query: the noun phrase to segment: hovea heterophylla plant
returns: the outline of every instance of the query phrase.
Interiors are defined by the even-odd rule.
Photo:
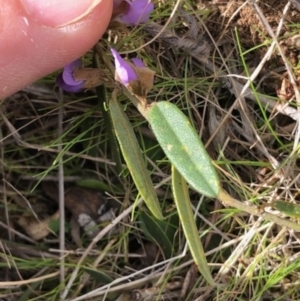
[[[220,189],[220,185],[216,172],[206,151],[197,134],[186,116],[174,105],[165,101],[160,102],[149,105],[147,101],[146,96],[153,84],[154,72],[147,68],[143,62],[137,58],[127,62],[115,49],[111,49],[115,64],[115,79],[121,83],[127,91],[142,103],[143,115],[147,118],[154,133],[160,145],[173,166],[173,180],[172,184],[175,203],[178,208],[179,216],[184,229],[191,252],[203,276],[210,284],[214,284],[204,253],[193,217],[188,196],[188,186],[209,197],[217,197]],[[114,91],[109,107],[114,128],[124,159],[139,193],[154,216],[159,219],[163,218],[160,206],[149,172],[129,121],[121,106],[116,99]],[[125,13],[129,13],[135,6],[137,10],[141,8],[134,23],[146,22],[153,8],[149,6],[148,1],[138,0],[134,1],[128,1],[129,7]],[[126,20],[125,16],[118,15],[120,20]],[[141,16],[140,11],[147,12],[145,15]],[[127,25],[133,25],[128,19]],[[183,206],[187,210],[182,210]]]
[[[155,135],[159,143],[173,166],[172,171],[173,178],[172,185],[173,193],[175,202],[184,231],[193,257],[200,271],[209,284],[214,285],[214,281],[210,273],[202,245],[199,239],[198,232],[193,217],[190,201],[188,195],[188,187],[187,182],[193,188],[199,192],[210,197],[217,197],[219,193],[220,187],[219,179],[210,159],[203,145],[194,129],[191,125],[187,117],[174,105],[165,101],[164,101],[145,106],[145,111],[143,115],[146,116]],[[116,77],[131,93],[130,84],[139,80],[130,67],[113,50],[115,61]],[[133,153],[127,150],[127,154]]]

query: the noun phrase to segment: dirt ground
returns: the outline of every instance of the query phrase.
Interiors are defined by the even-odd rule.
[[[220,36],[227,34],[227,31],[237,27],[242,44],[249,47],[257,46],[259,44],[264,43],[268,34],[264,24],[258,19],[257,14],[251,6],[243,1],[214,1],[215,8],[219,11],[216,15],[216,23],[220,29],[220,17],[222,18],[222,23],[226,25],[221,27],[225,29]],[[269,0],[267,1],[260,1],[257,3],[273,31],[275,34],[279,23],[283,16],[283,12],[287,1]],[[300,13],[293,5],[288,11],[288,12],[285,16],[285,24],[279,35],[282,38],[289,36],[295,29],[290,24],[295,24],[300,21]],[[203,1],[207,3],[211,1]]]
[[[256,49],[250,52],[244,57],[248,60],[250,68],[255,68],[265,54],[269,46],[273,40],[267,30],[265,22],[259,18],[257,13],[247,1],[230,1],[218,1],[220,0],[208,1],[204,0],[199,2],[199,8],[204,7],[216,11],[209,17],[209,21],[206,24],[210,33],[218,44],[223,42],[221,41],[236,40],[235,31],[238,33],[238,39],[244,50]],[[257,5],[260,9],[262,14],[276,36],[278,34],[278,40],[284,55],[293,69],[297,84],[300,82],[300,72],[298,67],[300,59],[300,36],[299,32],[300,12],[300,4],[296,6],[291,4],[286,14],[285,11],[287,1],[268,0],[266,1],[257,1]],[[285,101],[290,99],[290,93],[293,89],[288,80],[282,57],[277,47],[264,67],[259,78],[271,73],[274,78],[271,82],[261,84],[266,87],[267,92],[276,95]],[[277,34],[278,26],[283,19],[283,25],[281,31]]]

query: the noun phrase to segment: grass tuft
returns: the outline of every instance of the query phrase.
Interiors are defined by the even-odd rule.
[[[171,188],[170,165],[146,120],[119,89],[117,96],[136,135],[164,216],[164,220],[156,220],[144,205],[119,150],[113,144],[113,131],[106,111],[113,92],[112,86],[106,86],[106,99],[101,99],[94,89],[77,94],[64,93],[61,99],[55,83],[57,72],[14,94],[1,104],[0,155],[1,184],[0,219],[0,297],[4,300],[119,300],[216,300],[220,301],[243,300],[299,300],[299,236],[297,232],[265,219],[264,211],[297,223],[299,218],[286,216],[271,205],[275,200],[299,204],[299,164],[298,156],[299,134],[299,50],[292,43],[292,39],[299,30],[299,11],[287,1],[244,2],[238,1],[182,1],[176,10],[173,1],[155,1],[155,9],[150,22],[130,29],[124,26],[110,28],[100,41],[103,57],[98,57],[99,63],[113,82],[114,77],[106,60],[112,61],[109,46],[119,50],[124,58],[140,57],[156,74],[153,88],[147,96],[149,102],[169,101],[176,105],[190,120],[204,144],[217,169],[223,189],[233,197],[260,210],[256,216],[234,208],[224,208],[219,201],[204,197],[190,189],[189,195],[198,231],[214,281],[222,284],[217,287],[209,286],[198,272],[187,246],[184,234],[173,199]],[[64,250],[60,249],[61,238],[58,227],[59,203],[59,180],[63,181],[65,190]],[[93,49],[83,56],[84,67],[93,67],[98,52]],[[91,218],[79,224],[83,214]],[[58,167],[63,167],[63,179]]]

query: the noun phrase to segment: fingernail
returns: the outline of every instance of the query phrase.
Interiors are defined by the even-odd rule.
[[[30,16],[32,20],[46,26],[51,27],[62,27],[80,20],[91,12],[102,0],[20,0],[26,11]]]

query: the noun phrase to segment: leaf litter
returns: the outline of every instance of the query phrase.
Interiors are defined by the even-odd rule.
[[[216,160],[224,188],[234,197],[259,205],[264,204],[266,212],[285,216],[282,212],[274,210],[271,205],[276,200],[299,204],[298,120],[299,60],[299,3],[295,0],[288,5],[288,1],[190,1],[177,10],[171,24],[164,29],[165,17],[160,17],[144,25],[141,31],[133,34],[145,43],[155,38],[143,51],[151,66],[157,69],[154,87],[149,93],[150,101],[165,100],[174,102],[191,118],[211,157]],[[93,265],[119,284],[112,285],[118,289],[108,291],[110,299],[163,300],[184,300],[294,300],[300,299],[297,284],[299,276],[297,261],[299,250],[299,234],[272,224],[265,224],[263,218],[255,218],[244,213],[231,211],[210,200],[201,203],[198,194],[191,192],[192,205],[209,221],[213,221],[216,230],[203,237],[215,277],[221,277],[227,286],[221,295],[204,285],[194,274],[190,283],[182,284],[194,266],[189,254],[185,252],[182,231],[175,222],[170,222],[170,226],[179,229],[174,237],[174,259],[167,262],[157,242],[147,240],[137,220],[126,214],[118,226],[118,230],[107,235],[86,257],[84,265]],[[56,147],[58,106],[52,83],[36,83],[10,97],[1,105],[2,133],[2,150],[3,200],[1,208],[1,255],[4,261],[0,275],[0,286],[9,281],[15,281],[0,294],[7,300],[19,300],[25,290],[17,281],[42,277],[55,271],[54,267],[60,260],[57,252],[58,240],[50,221],[57,218],[57,188],[44,188],[36,182],[48,183],[57,181],[57,172],[50,167],[58,154]],[[86,92],[79,101],[71,95],[64,95],[64,138],[69,147],[64,152],[66,176],[64,180],[71,193],[65,195],[68,224],[74,218],[78,221],[82,213],[92,218],[83,220],[75,235],[66,225],[68,251],[67,263],[74,264],[101,230],[98,213],[102,205],[112,202],[114,209],[108,224],[134,201],[136,192],[128,176],[118,177],[106,143],[105,126],[101,120],[102,115],[93,99],[93,92]],[[78,179],[96,178],[112,187],[118,187],[118,193],[99,196],[99,192],[73,186]],[[129,106],[126,111],[132,121],[136,123],[145,143],[152,145],[155,141],[143,119],[134,108]],[[169,175],[168,166],[157,161],[154,152],[146,151],[148,158],[155,170],[152,176],[154,182],[159,183]],[[90,276],[73,300],[106,285],[106,278]],[[56,279],[49,278],[28,300],[40,295],[40,300],[47,300],[47,293],[59,286]],[[165,211],[175,215],[167,185],[162,185],[159,192]],[[32,236],[28,226],[20,222],[20,218],[28,216],[36,221],[32,229],[48,229],[43,235]],[[119,242],[112,245],[111,249],[101,253],[112,237],[117,237]],[[198,215],[198,222],[202,235],[208,224]],[[41,202],[44,208],[42,216],[35,205]],[[124,29],[118,40],[132,34]],[[169,4],[163,2],[158,10],[167,9]],[[139,47],[133,40],[128,50]],[[223,265],[224,275],[217,274]],[[151,249],[151,254],[141,251]],[[89,233],[90,228],[98,230]],[[45,261],[51,258],[51,264]],[[22,258],[27,260],[21,264]]]

